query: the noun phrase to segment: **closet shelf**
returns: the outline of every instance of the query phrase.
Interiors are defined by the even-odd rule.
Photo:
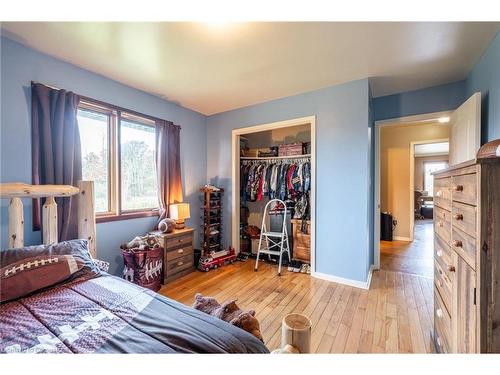
[[[248,157],[240,156],[240,160],[265,160],[284,159],[300,159],[309,158],[312,156],[309,154],[304,154],[304,155],[284,156],[264,157]]]

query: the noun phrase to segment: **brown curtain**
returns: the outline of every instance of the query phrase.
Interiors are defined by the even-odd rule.
[[[31,87],[32,91],[32,176],[33,184],[60,184],[76,186],[78,180],[82,179],[81,147],[77,119],[77,108],[79,100],[78,95],[64,90],[54,89],[38,83],[32,83]],[[77,238],[78,234],[77,211],[77,200],[75,196],[70,198],[57,198],[58,212],[58,237],[60,241]],[[41,229],[41,209],[39,200],[33,200],[33,226],[35,230]]]
[[[182,185],[180,163],[180,127],[170,122],[159,119],[156,123],[156,158],[160,212],[159,221],[169,216],[169,204],[178,202],[182,202]]]

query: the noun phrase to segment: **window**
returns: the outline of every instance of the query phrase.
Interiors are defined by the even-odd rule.
[[[120,126],[121,174],[121,205],[123,210],[137,210],[156,207],[158,206],[157,182],[156,174],[155,151],[155,131],[154,127],[137,122],[121,119]]]
[[[424,190],[428,192],[429,196],[433,196],[433,177],[432,173],[446,168],[448,167],[448,163],[443,161],[441,162],[425,162],[424,165]]]
[[[158,213],[157,182],[155,155],[156,151],[155,128],[155,120],[111,106],[84,100],[80,103],[77,113],[78,124],[80,133],[82,154],[82,179],[94,181],[97,221],[104,221],[154,215]]]
[[[85,180],[90,180],[94,181],[95,197],[95,209],[97,213],[103,213],[110,212],[109,185],[110,187],[109,154],[109,130],[110,119],[109,115],[98,112],[80,108],[77,113],[78,122],[81,141],[82,161],[82,178]]]

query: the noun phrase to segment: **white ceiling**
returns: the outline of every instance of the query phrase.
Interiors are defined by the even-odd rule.
[[[213,25],[201,23],[41,23],[2,23],[2,33],[35,49],[131,86],[173,101],[207,115],[367,77],[371,78],[372,94],[376,97],[455,81],[464,79],[500,28],[500,23],[468,23],[464,22],[420,23],[340,23],[336,22],[306,23],[248,23]]]

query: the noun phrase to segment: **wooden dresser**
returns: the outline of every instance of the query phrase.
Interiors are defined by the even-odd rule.
[[[500,263],[500,157],[479,162],[473,161],[460,164],[434,174],[434,328],[432,334],[436,351],[444,353],[483,353],[500,352]]]
[[[163,249],[164,249],[164,261],[163,265],[164,277],[164,284],[165,284],[187,274],[194,271],[194,262],[193,239],[194,228],[183,228],[185,229],[175,230],[171,233],[164,233],[156,231],[150,233],[160,237]]]

